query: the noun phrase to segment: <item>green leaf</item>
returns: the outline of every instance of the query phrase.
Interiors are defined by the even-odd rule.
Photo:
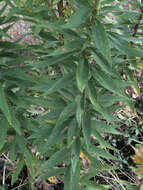
[[[38,139],[36,140],[42,139],[40,140],[45,139],[47,138],[47,140],[50,135],[53,128],[53,126],[51,126],[48,124],[49,125],[45,125],[45,127],[41,127],[39,130],[34,133],[31,133],[33,134],[29,136],[28,139]]]
[[[6,2],[9,6],[14,8],[13,2],[12,4],[10,0],[6,0]]]
[[[7,120],[3,117],[4,118],[0,118],[0,151],[2,149],[6,141],[7,134],[8,124]]]
[[[34,176],[35,175],[35,171],[39,166],[39,165],[38,161],[36,157],[31,151],[31,150],[28,149],[27,144],[27,140],[23,137],[25,136],[21,136],[17,135],[15,137],[16,143],[19,148],[19,151],[24,154],[24,160],[30,174],[30,182],[31,180]]]
[[[10,124],[12,124],[12,121],[11,116],[7,102],[6,97],[4,93],[4,90],[1,84],[0,85],[0,108],[2,112],[3,112],[9,123]]]
[[[66,133],[66,127],[63,123],[62,125],[58,125],[55,129],[53,126],[53,131],[52,129],[51,133],[46,142],[44,141],[41,148],[40,148],[39,152],[42,154],[46,153],[50,146],[55,145],[55,144],[60,142],[63,141],[64,137],[65,139]]]
[[[102,168],[101,169],[101,164],[98,164],[101,162],[95,158],[95,155],[94,157],[94,163],[96,163],[96,167],[91,165],[88,171],[89,172],[85,174],[87,175],[81,176],[80,182],[81,180],[81,183],[87,185],[87,181],[89,181],[89,179],[93,178],[95,176],[99,173],[100,173]]]
[[[67,133],[68,137],[67,141],[68,139],[68,147],[71,145],[76,137],[77,135],[78,137],[78,127],[75,119],[73,119],[70,123],[68,127],[68,135]]]
[[[76,28],[78,27],[85,22],[89,15],[92,9],[88,7],[82,6],[84,7],[79,8],[76,12],[77,13],[75,13],[69,18],[68,22],[64,25],[63,24],[63,28]]]
[[[95,68],[91,68],[93,69],[93,75],[94,79],[98,81],[99,83],[100,84],[105,88],[114,93],[119,95],[120,96],[124,97],[125,100],[125,97],[128,101],[130,99],[126,97],[128,96],[126,95],[125,94],[123,90],[125,90],[125,86],[127,86],[131,85],[131,84],[124,82],[126,81],[114,79],[113,81],[113,78],[112,78],[108,75],[104,73],[103,75],[103,72],[99,69]]]
[[[38,117],[37,120],[37,121],[41,123],[43,122],[46,123],[44,122],[51,123],[55,123],[57,120],[60,114],[61,109],[57,111],[51,111],[46,114],[43,115]]]
[[[16,141],[16,137],[10,144],[10,151],[9,158],[13,161],[17,160],[16,159],[16,155],[17,156],[16,152],[19,151],[19,146],[18,148]]]
[[[128,42],[121,37],[122,36],[116,33],[111,33],[110,36],[111,41],[113,46],[114,47],[124,54],[125,54],[132,57],[134,56],[135,57],[139,57],[143,58],[143,51],[141,49],[137,48],[132,48],[129,42],[128,40]]]
[[[74,155],[72,159],[71,160],[72,166],[72,170],[74,174],[79,160],[80,152],[80,140],[77,136],[77,138],[73,144],[73,153]]]
[[[81,107],[81,100],[82,98],[79,94],[76,98],[76,100],[75,100],[77,104],[76,115],[76,119],[78,123],[79,127],[81,124],[81,123],[83,111]]]
[[[70,165],[69,165],[66,170],[64,177],[64,190],[72,190],[72,185],[71,187],[72,179],[72,169]]]
[[[11,111],[12,125],[11,125],[15,130],[17,134],[22,135],[22,133],[20,123],[18,119],[16,117],[16,111],[15,113],[14,109],[11,108],[10,111]]]
[[[88,149],[89,149],[91,140],[90,135],[91,137],[91,128],[90,119],[88,115],[86,114],[84,114],[82,121],[82,128],[85,141],[87,148]]]
[[[66,106],[65,107],[61,113],[58,120],[57,121],[56,126],[59,126],[60,125],[65,121],[76,112],[75,111],[76,105],[74,101],[73,103],[71,103]]]
[[[94,139],[98,139],[97,140],[101,145],[103,148],[107,148],[117,151],[114,147],[113,147],[105,140],[104,139],[96,129],[93,130],[91,135],[92,135],[96,138]]]
[[[102,108],[98,102],[97,93],[97,92],[93,85],[91,83],[88,85],[87,92],[88,96],[92,104],[98,112],[102,113]]]
[[[51,168],[53,169],[49,169],[47,173],[40,176],[36,179],[36,182],[39,182],[49,178],[49,177],[56,176],[54,177],[59,176],[65,173],[66,168]]]
[[[116,120],[113,116],[108,113],[109,112],[104,109],[106,108],[103,108],[99,102],[96,90],[93,85],[93,84],[90,83],[88,86],[87,90],[88,96],[95,110],[99,112],[105,119],[111,122]]]
[[[65,107],[61,113],[57,121],[56,120],[56,124],[55,126],[51,132],[50,136],[49,136],[47,141],[46,144],[45,144],[40,152],[46,152],[46,151],[48,147],[49,146],[56,143],[61,139],[59,138],[64,138],[65,133],[64,132],[68,129],[65,129],[66,125],[64,123],[68,118],[69,120],[69,117],[73,115],[75,111],[75,102],[74,102],[70,104]]]
[[[65,60],[67,60],[74,55],[75,52],[77,52],[77,50],[74,50],[69,52],[58,54],[60,55],[56,55],[51,57],[52,56],[48,57],[49,58],[45,61],[46,60],[42,61],[39,61],[38,63],[38,61],[33,63],[33,62],[29,65],[31,65],[38,68],[49,66],[58,64],[62,64]]]
[[[98,52],[94,51],[93,54],[94,59],[95,57],[96,62],[101,68],[101,69],[109,75],[116,78],[119,77],[117,78],[121,78],[119,74],[120,73],[116,73],[118,72],[113,68],[115,67],[111,67],[111,66],[105,57],[103,57],[103,55]]]
[[[47,90],[45,94],[47,94],[47,95],[52,93],[60,89],[65,88],[68,84],[69,86],[69,81],[73,80],[73,73],[70,73],[66,75],[57,80],[56,79],[56,83],[55,81],[52,86]]]
[[[65,160],[69,154],[71,150],[72,149],[70,149],[64,148],[66,149],[62,149],[57,152],[51,156],[49,160],[43,162],[39,169],[38,168],[38,173],[42,171],[42,170],[46,170],[53,167],[62,162],[65,161]]]
[[[1,8],[0,12],[0,16],[1,16],[7,7],[7,4],[6,4]]]
[[[91,120],[91,126],[92,130],[96,129],[100,134],[109,133],[118,135],[122,135],[123,134],[119,131],[114,128],[116,128],[119,126],[115,125],[108,125],[105,123],[101,121]]]
[[[66,172],[65,171],[64,182],[64,190],[79,190],[79,185],[80,175],[80,171],[79,162],[77,166],[74,174],[72,171],[72,169],[70,165],[68,166]]]
[[[110,153],[103,149],[99,147],[93,145],[91,146],[90,147],[90,151],[89,152],[94,154],[95,156],[99,156],[103,158],[105,158],[109,160],[111,159],[112,160],[118,160],[118,159],[110,154]]]
[[[77,187],[79,187],[80,173],[80,167],[79,163],[78,163],[74,173],[72,173],[72,184],[71,182],[72,189],[70,190],[79,190],[79,188]]]
[[[80,91],[81,91],[82,93],[85,88],[88,82],[89,72],[89,66],[87,60],[81,59],[79,62],[77,69],[76,75],[77,85]]]
[[[81,6],[85,6],[90,7],[90,5],[88,1],[88,0],[87,1],[83,0],[75,0],[76,1],[72,0],[69,0],[73,3],[75,3],[75,1],[78,3],[76,4],[79,4]]]
[[[24,164],[24,160],[23,156],[21,156],[18,161],[16,169],[12,175],[12,180],[11,181],[12,187],[13,185],[18,179],[18,177],[20,173],[23,168]]]
[[[87,185],[83,190],[107,190],[107,188],[106,188],[102,185],[95,183],[91,185]]]
[[[102,55],[105,56],[105,57],[111,65],[111,53],[110,49],[109,40],[103,24],[100,21],[96,19],[95,21],[92,29],[93,35],[95,42],[96,46]]]

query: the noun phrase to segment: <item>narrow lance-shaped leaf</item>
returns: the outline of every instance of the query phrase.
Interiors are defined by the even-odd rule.
[[[130,58],[130,56],[133,57],[139,57],[143,58],[143,53],[141,49],[137,48],[132,48],[130,45],[130,43],[123,39],[121,35],[116,33],[110,33],[110,40],[112,44],[113,47],[117,49],[124,54],[128,55]]]
[[[94,50],[93,53],[94,59],[95,57],[96,62],[104,72],[105,72],[109,75],[116,78],[120,78],[119,72],[118,74],[117,71],[112,67],[111,66],[105,57],[100,53]]]
[[[9,110],[8,106],[4,92],[4,90],[1,84],[0,85],[0,108],[1,110],[4,114],[10,124],[12,124],[10,111]]]
[[[91,83],[88,85],[87,92],[88,96],[91,102],[95,108],[98,112],[102,113],[102,108],[98,102],[97,98],[97,94],[96,90]]]
[[[89,66],[87,60],[81,59],[79,62],[77,69],[76,77],[77,83],[77,85],[80,91],[81,91],[82,93],[85,88],[88,82],[89,72]]]
[[[92,9],[88,7],[84,6],[82,6],[82,7],[78,9],[76,13],[75,13],[69,18],[68,22],[64,25],[63,24],[63,28],[74,28],[78,27],[85,22],[89,15]]]
[[[110,49],[109,40],[103,24],[100,21],[96,19],[92,29],[93,35],[95,42],[96,46],[102,55],[105,56],[105,57],[109,62],[111,65],[111,53]]]
[[[57,80],[56,81],[47,91],[47,92],[44,93],[46,94],[50,94],[62,88],[63,88],[69,84],[69,81],[73,79],[73,73],[70,73],[62,77]]]
[[[61,126],[63,125],[59,126],[60,130],[58,130],[62,132],[58,133],[56,132],[55,136],[54,134],[54,130],[51,132],[53,132],[52,136],[51,134],[50,136],[47,141],[48,142],[42,143],[42,146],[40,146],[39,151],[42,155],[43,154],[47,152],[48,149],[49,151],[49,147],[58,143],[63,142],[63,141],[65,138],[66,133],[66,129],[63,128],[67,127],[65,125]],[[62,130],[61,128],[62,126]]]
[[[72,190],[71,184],[72,182],[72,169],[70,164],[66,169],[66,171],[64,177],[64,190]]]
[[[81,124],[81,123],[83,111],[81,107],[81,98],[82,98],[79,94],[76,98],[77,107],[76,112],[76,117],[79,127]]]
[[[46,174],[44,173],[36,179],[36,182],[38,182],[42,181],[46,179],[47,180],[49,178],[54,176],[54,177],[62,175],[64,173],[65,173],[66,168],[59,167],[57,168],[53,168],[49,170],[48,171]]]
[[[0,17],[2,15],[5,10],[7,6],[7,4],[6,4],[1,8],[0,13]]]
[[[68,166],[66,172],[65,171],[64,182],[64,190],[79,190],[79,184],[80,176],[80,172],[79,161],[78,164],[76,168],[75,173],[72,172],[72,168],[71,165]]]
[[[18,162],[17,167],[13,174],[12,175],[12,179],[11,184],[13,185],[18,179],[18,177],[24,165],[24,160],[23,156],[21,157],[20,158]]]
[[[62,132],[66,126],[63,124],[68,118],[69,120],[69,117],[73,115],[75,110],[75,103],[76,102],[72,103],[66,106],[61,113],[58,120],[57,119],[56,125],[52,131],[49,137],[48,136],[48,141],[46,143],[43,147],[42,149],[44,150],[41,152],[46,152],[48,146],[54,144],[55,144],[62,134],[64,135],[64,133]]]
[[[40,167],[38,171],[38,173],[42,171],[43,170],[47,170],[45,169],[51,168],[55,166],[59,163],[63,161],[64,161],[64,158],[65,160],[68,154],[69,154],[71,150],[66,148],[61,150],[60,150],[53,155],[51,157],[48,161],[43,162],[43,163]]]
[[[129,84],[129,82],[124,82],[126,81],[114,79],[105,73],[103,75],[103,72],[98,68],[92,68],[93,70],[92,74],[95,80],[97,80],[99,83],[100,84],[105,88],[114,93],[119,95],[120,96],[124,97],[125,99],[129,100],[123,90],[125,90],[125,86],[128,86]]]
[[[112,155],[106,150],[102,148],[101,149],[98,145],[97,147],[93,145],[90,147],[90,153],[93,153],[94,155],[99,156],[103,158],[114,160],[117,160],[117,158]]]
[[[73,144],[73,152],[74,156],[71,161],[72,163],[72,170],[74,174],[79,160],[80,152],[80,140],[77,136],[77,138]]]
[[[92,134],[99,142],[102,146],[103,148],[107,148],[117,151],[114,147],[113,147],[105,140],[104,139],[96,129],[95,128],[92,132]]]
[[[54,65],[61,63],[66,60],[70,58],[76,51],[77,50],[74,50],[69,52],[58,54],[60,55],[55,55],[51,57],[47,57],[49,58],[45,61],[40,61],[40,65],[39,62],[36,62],[32,65],[38,67],[44,67]]]
[[[16,118],[15,114],[16,114],[14,110],[15,109],[10,109],[11,113],[12,121],[12,126],[15,130],[17,134],[21,135],[22,134],[19,120]]]
[[[89,149],[91,140],[90,135],[91,137],[91,128],[90,119],[88,115],[86,114],[84,114],[82,121],[82,128],[85,141],[87,148],[88,149]]]
[[[99,112],[105,119],[112,122],[113,121],[115,121],[115,118],[111,115],[104,109],[103,108],[100,104],[97,97],[97,93],[95,88],[94,88],[92,84],[88,85],[87,91],[88,95],[88,96],[95,110]]]
[[[91,184],[91,182],[89,182],[89,184],[85,188],[83,188],[83,190],[107,190],[107,188],[106,188],[102,185],[97,183]],[[110,189],[108,188],[108,189]],[[108,186],[109,187],[109,186]]]
[[[76,106],[75,102],[71,103],[66,106],[65,107],[61,113],[58,120],[57,119],[56,127],[60,125],[65,121],[71,116],[74,114]]]
[[[119,135],[123,134],[118,130],[116,130],[116,129],[118,125],[109,125],[104,122],[95,120],[91,120],[91,127],[93,131],[96,127],[96,129],[100,134],[107,133]]]
[[[68,137],[67,141],[68,139],[68,146],[70,146],[73,142],[75,138],[78,134],[78,131],[76,119],[74,118],[70,123],[68,127],[68,135],[67,133]]]
[[[2,149],[5,143],[5,141],[7,136],[8,122],[7,121],[4,117],[0,119],[0,151]]]
[[[23,151],[24,155],[25,160],[24,158],[25,163],[29,170],[30,175],[32,178],[35,174],[35,169],[38,168],[39,164],[38,166],[38,162],[36,156],[30,151],[32,150],[29,150],[27,146],[27,142],[25,138],[23,137],[25,136],[16,135],[15,137],[16,143],[19,148],[21,151],[22,153]]]
[[[90,5],[88,1],[82,0],[69,0],[72,2],[70,3],[75,3],[76,2],[80,7],[83,6],[90,7]]]
[[[78,163],[74,173],[72,173],[72,181],[71,186],[72,184],[72,189],[70,190],[79,190],[79,186],[80,174],[80,166],[78,161]]]

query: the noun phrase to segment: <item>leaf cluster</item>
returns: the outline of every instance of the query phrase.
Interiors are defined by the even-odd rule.
[[[134,5],[137,10],[125,10],[123,6],[127,1],[111,3],[111,1],[74,0],[41,0],[13,1],[7,0],[3,1],[3,6],[0,12],[0,26],[2,26],[0,33],[0,134],[0,152],[5,155],[8,154],[12,164],[11,181],[12,186],[17,182],[18,177],[24,166],[28,167],[27,168],[30,187],[33,190],[38,182],[42,183],[54,176],[58,180],[64,184],[64,190],[77,190],[81,189],[88,190],[96,189],[131,188],[132,184],[124,183],[120,183],[119,178],[116,182],[117,186],[113,183],[104,183],[92,179],[101,174],[105,176],[116,170],[116,163],[119,159],[115,156],[118,151],[105,139],[106,135],[114,134],[117,135],[122,135],[119,129],[123,121],[118,117],[117,112],[123,105],[127,105],[134,109],[133,101],[127,91],[127,87],[134,86],[139,90],[136,80],[134,78],[134,70],[139,70],[139,63],[143,58],[141,29],[140,20],[142,13],[142,5],[136,0]],[[3,40],[3,37],[7,36],[7,32],[12,25],[21,20],[27,21],[31,23],[31,35],[39,39],[39,43],[34,45],[26,44],[22,44],[20,39],[14,42]],[[8,6],[10,8],[6,16],[2,16]],[[115,163],[113,167],[110,163],[111,159]],[[4,24],[9,24],[5,28]],[[113,15],[114,20],[110,19]]]

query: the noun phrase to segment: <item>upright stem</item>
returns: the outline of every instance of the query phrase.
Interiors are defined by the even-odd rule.
[[[142,19],[143,17],[143,10],[142,10],[140,15],[138,19],[138,23],[136,24],[134,28],[134,32],[132,36],[135,37],[137,33],[139,27]]]
[[[54,11],[53,8],[51,11],[55,18],[56,20],[57,16]],[[49,1],[50,0],[45,0],[46,3],[47,1],[48,7],[51,7],[51,5]]]
[[[63,14],[64,7],[63,0],[59,0],[61,1],[57,4],[58,9],[59,17],[62,17],[64,13]],[[63,34],[59,34],[59,39],[63,45],[63,40],[64,38]],[[58,73],[61,74],[61,66],[62,65],[58,64],[58,68],[56,69],[58,69]]]
[[[63,16],[64,5],[63,4],[63,0],[60,0],[60,1],[57,6],[58,6],[58,10],[59,16]]]
[[[100,0],[96,0],[94,1],[95,7],[93,12],[94,18],[95,18],[97,14],[98,13]]]

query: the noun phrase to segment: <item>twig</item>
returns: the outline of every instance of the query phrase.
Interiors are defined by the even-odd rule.
[[[5,180],[6,168],[6,164],[7,160],[5,160],[3,168],[3,173],[2,182],[2,186],[6,185],[5,184]]]
[[[126,190],[124,186],[123,187],[122,183],[120,183],[120,180],[114,171],[113,170],[114,174],[110,171],[109,172],[111,175],[117,182],[122,188],[122,189]]]
[[[6,156],[3,152],[2,155],[6,158],[4,162],[3,171],[2,184],[3,187],[5,185],[5,181],[6,177],[5,178],[6,174],[6,165],[9,160],[8,156]],[[9,153],[8,154],[9,156]]]
[[[16,187],[11,190],[14,190],[19,189],[27,184],[26,180],[27,182],[27,178],[23,183],[24,184],[21,184]]]
[[[8,157],[9,156],[6,156],[3,152],[2,154],[9,163],[11,163],[12,166],[15,167],[15,163],[12,162]]]

